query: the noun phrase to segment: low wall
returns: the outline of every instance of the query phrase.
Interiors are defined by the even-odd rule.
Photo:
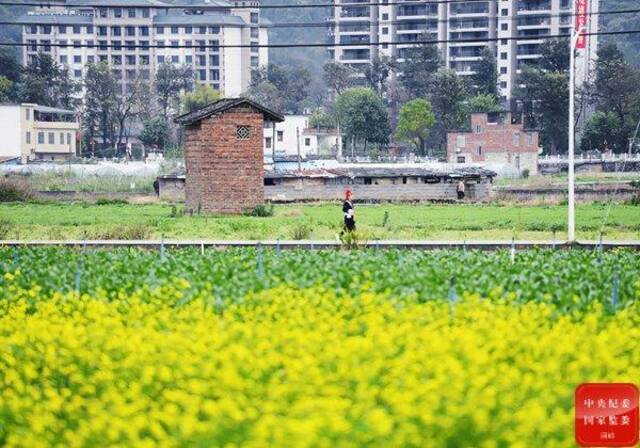
[[[128,192],[85,192],[68,190],[66,191],[37,191],[33,193],[35,198],[47,200],[74,200],[93,201],[99,199],[120,199],[125,200],[143,198],[154,199],[156,194]]]
[[[575,192],[576,200],[582,202],[605,201],[615,200],[620,201],[627,200],[640,195],[640,189],[631,186],[629,182],[624,183],[590,184],[576,185]],[[542,188],[530,187],[496,187],[494,191],[494,198],[498,200],[522,202],[548,202],[550,203],[559,202],[565,199],[567,194],[567,186],[561,187],[546,187]]]
[[[287,179],[283,182],[276,185],[265,185],[265,199],[272,202],[317,201],[343,199],[346,187],[352,191],[356,200],[373,201],[442,201],[457,200],[456,186],[458,182],[422,183],[401,183],[381,182],[377,184],[327,184],[323,179],[305,178],[303,179]],[[160,199],[170,201],[184,201],[184,179],[160,180]],[[466,181],[466,199],[477,201],[491,200],[492,185],[487,178],[479,181]]]

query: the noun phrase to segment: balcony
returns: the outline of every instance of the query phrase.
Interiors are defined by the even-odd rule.
[[[365,45],[369,43],[370,41],[369,35],[364,35],[360,36],[356,35],[341,35],[339,40],[340,44],[361,44]]]
[[[542,11],[549,11],[550,13],[551,7],[551,1],[534,1],[520,0],[517,9],[518,13],[538,13]]]
[[[476,2],[472,3],[461,3],[451,4],[449,10],[451,15],[468,15],[489,14],[489,2]]]
[[[489,28],[489,20],[465,19],[467,20],[461,19],[455,19],[450,21],[449,25],[450,29],[457,30],[466,30],[481,29],[485,29]]]
[[[397,14],[398,18],[405,17],[415,17],[438,16],[437,5],[402,5],[398,6],[398,10]]]

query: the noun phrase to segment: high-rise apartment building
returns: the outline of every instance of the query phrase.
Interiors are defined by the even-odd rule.
[[[15,22],[23,26],[23,61],[26,65],[39,51],[48,54],[56,61],[68,67],[70,76],[81,81],[88,64],[107,60],[115,74],[126,82],[140,76],[144,79],[153,79],[156,70],[162,63],[185,64],[193,68],[197,82],[210,85],[226,96],[239,96],[246,90],[250,82],[252,68],[267,64],[268,54],[266,48],[257,46],[268,43],[267,30],[260,18],[257,1],[193,0],[162,1],[158,0],[54,0],[46,6],[39,7],[29,14],[16,18]],[[224,48],[228,45],[245,45],[246,47]]]
[[[443,64],[465,77],[474,73],[479,62],[483,48],[488,46],[496,55],[499,77],[499,90],[503,100],[510,98],[517,75],[524,66],[536,64],[541,56],[540,48],[546,36],[570,35],[575,20],[572,14],[572,1],[586,2],[588,12],[597,12],[599,0],[505,0],[438,2],[423,2],[409,1],[404,5],[401,0],[382,1],[360,0],[335,0],[334,15],[330,20],[329,41],[338,44],[358,44],[353,46],[333,48],[329,50],[330,57],[336,61],[358,68],[383,55],[395,58],[402,61],[407,48],[422,40],[437,41]],[[597,50],[597,35],[587,36],[585,48],[578,49],[577,58],[577,84],[583,82],[592,70]],[[595,14],[588,22],[586,32],[597,32],[598,24]],[[356,3],[377,3],[372,6],[361,6]],[[378,41],[380,45],[368,45]],[[477,42],[467,41],[478,38]]]

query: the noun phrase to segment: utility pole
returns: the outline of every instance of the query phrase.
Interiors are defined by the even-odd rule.
[[[574,168],[575,156],[574,152],[575,138],[575,124],[574,120],[575,100],[574,96],[575,86],[575,55],[577,43],[584,28],[574,29],[574,35],[572,36],[570,52],[570,60],[569,101],[568,157],[568,243],[575,243],[575,172]],[[575,18],[575,1],[572,7],[572,14]]]
[[[302,170],[301,165],[301,161],[300,142],[299,131],[299,127],[296,127],[296,137],[297,149],[297,153],[298,171],[301,172]]]

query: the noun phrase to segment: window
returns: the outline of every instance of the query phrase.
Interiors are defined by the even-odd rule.
[[[129,65],[135,65],[136,63],[136,56],[134,55],[127,55],[126,58],[126,64]]]
[[[502,81],[500,82],[500,86],[502,89],[506,89],[507,87],[507,83],[506,81]]]
[[[501,42],[500,40],[501,45],[506,45],[508,44],[508,40],[506,39],[501,39]]]
[[[174,34],[178,34],[179,32],[179,27],[177,26],[171,26],[171,33]]]
[[[25,109],[25,120],[29,121],[30,119],[30,109],[26,108],[28,109]]]
[[[515,146],[519,146],[520,140],[520,134],[519,132],[515,132],[513,135],[513,145]]]
[[[159,55],[158,54],[157,59],[158,64],[163,64],[165,61],[165,57],[163,55]]]
[[[505,52],[502,52],[500,55],[501,60],[507,60],[508,56],[509,55]]]
[[[466,144],[466,139],[464,135],[459,135],[457,136],[456,147],[459,148],[464,148]]]
[[[178,64],[179,62],[179,57],[178,55],[175,55],[171,56],[171,62],[174,64]]]
[[[209,29],[209,33],[212,34],[219,34],[220,32],[220,27],[218,26],[210,26]],[[253,29],[252,30],[253,32]]]
[[[73,62],[77,64],[81,64],[82,62],[82,56],[80,55],[74,55],[73,60]]]
[[[206,79],[206,70],[202,69],[200,70],[198,70],[198,79],[202,81],[205,81]]]
[[[107,36],[107,27],[105,26],[99,26],[98,29],[98,35],[101,36]]]
[[[186,26],[184,29],[185,34],[192,34],[193,30],[193,27],[191,26]]]
[[[259,14],[257,13],[252,12],[251,14],[250,12],[250,22],[253,23],[258,23],[259,21]]]
[[[272,138],[270,137],[266,137],[265,140],[265,147],[269,149],[271,148],[272,140]]]
[[[257,56],[251,56],[251,66],[253,67],[257,67],[259,64],[259,57]]]
[[[39,133],[38,131],[38,144],[44,144],[45,142],[44,132],[40,131]]]
[[[89,64],[93,64],[95,61],[95,57],[92,55],[88,56],[87,57],[87,63]]]
[[[382,20],[388,20],[389,16],[388,17],[388,13],[383,13],[382,16]]]
[[[363,183],[366,185],[371,185],[372,183],[372,178],[370,177],[366,177],[363,179]]]
[[[457,159],[457,163],[465,163],[465,156],[458,156]]]
[[[67,46],[67,40],[59,40],[58,43],[61,49],[62,48],[66,48]]]
[[[93,26],[91,25],[87,26],[86,27],[86,33],[91,34],[93,33]]]
[[[81,41],[79,40],[74,40],[73,43],[73,47],[76,48],[81,48]]]
[[[62,64],[66,64],[67,62],[67,57],[66,55],[62,55],[58,58],[60,59],[60,63]]]
[[[121,27],[115,26],[113,27],[111,27],[111,35],[114,36],[121,36]]]
[[[135,36],[135,27],[131,26],[127,26],[126,29],[126,35],[129,36]]]
[[[285,131],[279,130],[277,132],[277,140],[278,142],[282,142],[283,140],[283,132]]]
[[[58,26],[58,30],[59,34],[66,34],[66,31],[67,27],[63,25],[62,26]]]
[[[211,46],[210,50],[213,52],[219,52],[219,41],[217,40],[210,40],[209,43],[210,47]]]
[[[189,55],[185,56],[185,63],[188,64],[192,64],[193,60],[193,56],[192,55]]]
[[[60,143],[62,146],[65,142],[65,135],[62,131],[60,134]]]
[[[388,27],[383,27],[382,29],[382,33],[383,35],[387,35],[389,30]]]
[[[533,145],[533,135],[532,133],[528,133],[526,134],[527,140],[527,145]]]
[[[150,13],[149,9],[145,8],[146,9],[142,9],[142,17],[144,18],[148,18],[150,17]]]
[[[501,30],[503,31],[507,31],[508,29],[508,23],[502,23],[501,26]]]
[[[219,55],[210,55],[209,57],[210,65],[213,66],[219,66]]]
[[[140,27],[140,33],[138,33],[142,36],[149,36],[149,27],[145,26],[141,26],[143,27]]]
[[[311,146],[311,139],[308,137],[306,137],[305,140],[305,146]]]
[[[217,81],[220,79],[219,76],[219,70],[210,70],[210,80]]]
[[[198,65],[201,66],[205,66],[206,64],[206,56],[204,55],[199,55],[198,58]]]
[[[119,55],[112,55],[111,62],[114,65],[122,65],[122,57]]]
[[[481,126],[478,124],[477,124],[475,129],[476,133],[480,133],[481,131]]]
[[[25,137],[26,144],[31,144],[31,134],[30,132],[26,132],[26,137],[25,135],[26,139]]]
[[[478,146],[477,149],[477,155],[480,156],[482,155],[482,146]]]
[[[67,133],[67,144],[69,144],[70,146],[71,142],[71,133]]]
[[[507,67],[501,67],[500,69],[500,73],[503,74],[507,74]]]
[[[246,140],[250,138],[250,131],[248,126],[237,126],[236,134],[236,138],[240,140]]]
[[[259,38],[259,29],[257,28],[251,28],[251,38]]]
[[[83,70],[78,69],[74,70],[74,77],[77,78],[81,78],[82,76],[82,71]]]
[[[163,34],[164,32],[164,27],[156,27],[156,34]]]
[[[42,34],[50,34],[52,29],[51,26],[46,25],[42,27]]]
[[[179,47],[179,41],[177,40],[172,40],[171,42],[170,40],[170,45],[175,48]]]
[[[131,18],[135,18],[136,16],[136,10],[133,8],[129,8],[127,11],[128,17]]]
[[[122,9],[120,8],[114,8],[113,13],[114,11],[114,17],[119,18],[123,17],[122,16]]]
[[[198,27],[198,34],[206,34],[207,27],[205,26],[202,26]]]
[[[48,144],[55,144],[55,133],[53,132],[49,132],[48,135]]]
[[[508,16],[508,13],[509,15],[508,9],[502,9],[501,11],[501,15],[504,16]]]

